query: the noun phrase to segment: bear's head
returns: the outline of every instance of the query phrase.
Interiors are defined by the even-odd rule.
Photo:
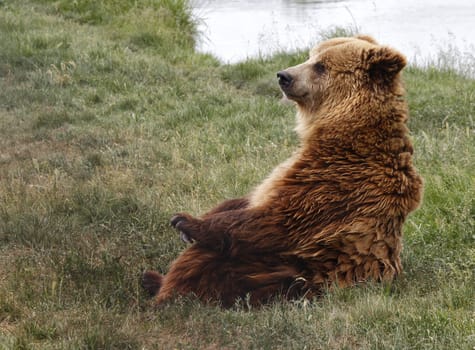
[[[317,118],[323,113],[328,113],[336,108],[341,109],[351,103],[366,104],[369,100],[380,100],[389,95],[402,95],[403,91],[398,74],[406,64],[406,58],[394,49],[379,45],[372,37],[359,35],[355,37],[335,38],[322,42],[310,51],[310,56],[307,61],[299,65],[291,67],[277,73],[280,87],[287,98],[296,102],[300,113],[307,127]]]

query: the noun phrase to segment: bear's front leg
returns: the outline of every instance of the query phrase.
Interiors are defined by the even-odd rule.
[[[180,238],[186,243],[192,243],[196,241],[200,236],[200,220],[186,213],[178,213],[173,216],[170,221],[171,226],[177,230],[180,234]]]
[[[225,251],[229,246],[229,236],[224,228],[220,231],[212,230],[209,223],[214,219],[209,217],[205,219],[196,218],[186,213],[180,213],[173,216],[170,222],[173,227],[180,233],[180,237],[184,242],[191,243],[195,242],[200,245],[210,248],[216,251]]]
[[[280,215],[269,210],[243,209],[239,210],[231,210],[218,213],[201,218],[197,218],[185,213],[177,214],[172,218],[171,223],[178,231],[188,239],[194,241],[198,244],[209,249],[219,252],[230,251],[231,255],[237,254],[242,251],[263,253],[272,251],[275,255],[278,251],[289,249],[289,241],[285,239],[287,230],[284,224],[285,216]]]
[[[178,223],[185,220],[190,223],[194,220],[205,220],[219,213],[236,210],[244,209],[249,205],[249,201],[247,197],[242,197],[223,201],[223,202],[203,215],[202,215],[200,219],[194,217],[186,213],[182,213],[176,214],[172,217],[171,221],[171,225],[178,230],[180,234],[180,238],[186,243],[192,243],[197,240],[198,233],[197,229],[198,223],[194,229],[189,225],[183,225],[183,230],[177,227]]]

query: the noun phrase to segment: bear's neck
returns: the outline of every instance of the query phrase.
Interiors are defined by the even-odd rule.
[[[355,138],[363,131],[368,132],[373,131],[383,137],[392,136],[390,135],[394,130],[401,137],[408,133],[406,125],[408,117],[407,105],[402,95],[396,94],[378,97],[361,94],[361,96],[354,95],[334,103],[323,104],[315,111],[308,110],[298,105],[297,120],[295,130],[299,136],[302,145],[329,140],[338,140],[343,144],[350,142]]]

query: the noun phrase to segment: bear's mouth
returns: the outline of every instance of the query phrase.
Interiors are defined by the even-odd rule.
[[[297,94],[293,93],[290,91],[286,91],[285,89],[281,89],[284,94],[287,98],[291,100],[298,101],[305,99],[308,95],[308,93],[306,92],[302,94]]]

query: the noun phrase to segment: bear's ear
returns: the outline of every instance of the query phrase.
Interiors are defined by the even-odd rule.
[[[368,70],[371,76],[377,79],[381,79],[385,80],[389,77],[391,79],[405,67],[407,62],[405,57],[397,51],[391,48],[383,46],[373,48],[369,49],[366,56],[368,65]]]

